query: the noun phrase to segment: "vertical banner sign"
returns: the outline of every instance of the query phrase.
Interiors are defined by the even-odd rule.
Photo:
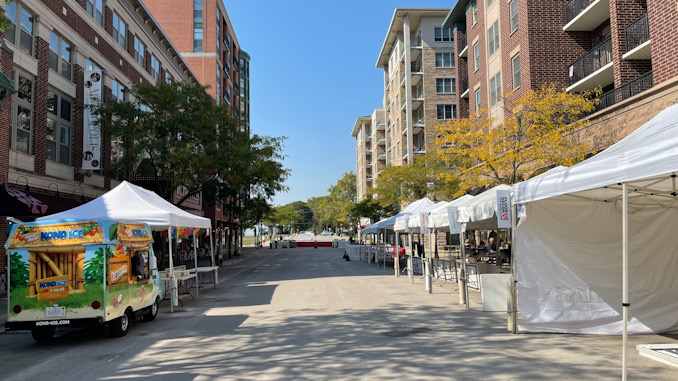
[[[101,169],[101,129],[96,118],[90,111],[89,106],[94,105],[102,101],[102,85],[103,79],[101,70],[84,70],[84,105],[83,138],[83,151],[82,164],[81,168],[85,170],[97,170]]]
[[[458,217],[458,211],[457,206],[456,206],[451,205],[447,207],[447,211],[449,223],[449,226],[450,234],[457,234],[461,233],[460,224],[459,226]]]
[[[496,213],[497,217],[498,228],[502,229],[505,228],[511,228],[511,217],[510,194],[510,190],[497,190],[497,209]]]
[[[517,218],[519,219],[525,216],[526,216],[527,212],[526,211],[526,205],[524,204],[521,204],[517,205]]]
[[[421,233],[427,232],[428,227],[427,220],[427,214],[425,213],[420,213],[421,225],[421,230],[420,228]]]

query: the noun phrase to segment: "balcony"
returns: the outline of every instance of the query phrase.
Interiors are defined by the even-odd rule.
[[[593,89],[599,86],[604,87],[614,82],[612,55],[612,46],[611,39],[608,38],[570,66],[569,69],[569,82],[570,86],[565,90],[568,92],[579,92]]]
[[[566,24],[562,29],[567,32],[582,31],[592,31],[605,21],[610,18],[610,0],[571,0],[565,5],[566,17]]]
[[[403,135],[406,135],[407,133],[407,123],[404,119],[401,124],[402,126],[401,130]]]
[[[420,56],[421,58],[422,52],[422,38],[421,33],[416,36],[416,37],[411,39],[410,52],[410,59],[411,61],[415,61],[419,59]]]
[[[413,135],[416,135],[424,131],[425,125],[423,115],[417,115],[419,116],[414,116],[413,123],[412,122]]]
[[[603,94],[594,100],[598,100],[594,110],[590,114],[597,112],[614,105],[643,92],[652,88],[653,86],[653,72],[650,71],[625,84],[620,87]]]
[[[371,149],[367,149],[366,148],[365,153],[367,156],[371,156],[372,152],[372,150]]]
[[[467,38],[466,34],[464,34],[461,39],[460,42],[461,50],[459,54],[459,57],[467,57],[468,55],[468,51]]]
[[[468,77],[465,77],[462,81],[462,92],[460,97],[468,99],[469,97],[469,82]]]
[[[227,62],[225,62],[224,65],[224,71],[226,75],[230,80],[231,78],[231,68],[229,63]]]
[[[383,131],[385,129],[385,125],[383,120],[378,120],[375,125],[376,125],[376,130],[379,131]]]
[[[385,135],[380,135],[382,134],[378,135],[377,136],[377,145],[385,145],[386,143]]]
[[[404,86],[406,76],[406,72],[404,68],[403,67],[401,75],[401,79],[400,81],[402,86]]]
[[[408,152],[407,147],[404,147],[402,151],[403,160],[407,158],[408,156]]]
[[[645,14],[625,28],[626,46],[627,52],[623,55],[623,59],[635,60],[644,59],[651,59],[650,37],[649,30],[648,15]]]
[[[414,145],[413,148],[414,155],[421,155],[426,153],[426,151],[423,144],[418,144],[420,145]]]
[[[365,139],[364,138],[365,142],[370,142],[372,139],[371,134],[367,133],[366,132]]]
[[[414,89],[412,96],[412,107],[413,111],[418,109],[423,105],[424,99],[423,93],[423,89],[420,85],[419,87]]]
[[[404,110],[406,106],[407,97],[403,95],[402,98],[401,106],[401,110]]]
[[[377,160],[384,161],[386,160],[386,155],[385,151],[381,150],[377,152]]]
[[[235,119],[239,120],[241,115],[239,110],[235,108],[233,110],[233,114]]]
[[[240,88],[238,84],[234,82],[233,85],[233,87],[235,94],[239,96],[240,94]]]
[[[421,60],[418,61],[411,64],[411,86],[416,86],[421,82],[423,77]]]

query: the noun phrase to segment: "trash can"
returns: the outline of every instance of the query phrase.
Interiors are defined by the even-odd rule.
[[[292,248],[296,248],[296,241],[292,240],[290,240],[289,243],[289,247]]]

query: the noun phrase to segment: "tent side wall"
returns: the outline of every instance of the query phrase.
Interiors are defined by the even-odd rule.
[[[522,331],[536,331],[596,334],[622,334],[622,206],[614,202],[572,201],[555,198],[527,204],[527,216],[521,219],[516,234],[516,262],[518,274],[518,305],[523,317],[518,328]],[[629,333],[657,333],[678,332],[678,236],[675,231],[678,221],[678,209],[658,207],[640,209],[632,207],[629,219],[630,246],[629,279],[630,288]]]

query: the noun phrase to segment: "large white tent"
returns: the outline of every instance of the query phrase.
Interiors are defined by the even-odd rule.
[[[678,236],[675,231],[678,221],[678,104],[663,111],[633,133],[599,154],[561,172],[516,184],[514,188],[514,203],[526,204],[526,216],[522,218],[517,229],[518,305],[522,315],[520,330],[609,334],[623,333],[625,341],[627,330],[633,333],[678,331]]]
[[[466,230],[486,230],[497,229],[498,191],[511,191],[511,186],[505,185],[499,185],[476,196],[472,199],[458,206],[459,223],[466,223]]]
[[[414,214],[410,214],[407,218],[407,225],[412,233],[421,233],[421,225],[422,221],[421,217],[421,213],[425,213],[427,216],[427,221],[429,221],[428,217],[433,210],[446,206],[449,202],[445,201],[441,201],[429,207],[418,213]],[[426,223],[430,225],[430,222]]]
[[[458,207],[468,202],[475,197],[471,195],[465,195],[443,205],[438,206],[430,212],[429,219],[429,226],[437,230],[442,231],[448,231],[449,227],[448,206],[456,206]]]
[[[403,217],[411,214],[418,213],[428,208],[435,203],[426,197],[419,200],[415,201],[410,204],[404,209],[399,213],[391,217],[384,219],[365,228],[361,230],[361,233],[377,233],[379,229],[393,229],[396,221],[399,217]]]

